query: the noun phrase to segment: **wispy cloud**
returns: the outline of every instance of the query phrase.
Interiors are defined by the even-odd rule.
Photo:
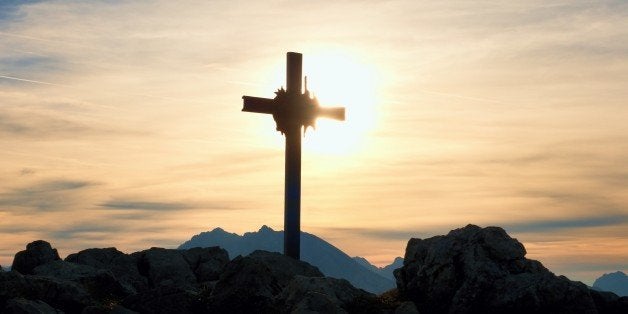
[[[15,188],[7,192],[0,193],[0,206],[3,206],[5,211],[9,211],[15,214],[25,214],[29,212],[36,211],[46,212],[51,211],[57,211],[71,208],[78,197],[85,189],[98,185],[99,183],[93,181],[73,180],[67,180],[62,179],[58,180],[52,180],[39,182],[26,187]]]
[[[36,113],[23,114],[9,113],[5,110],[0,110],[0,137],[17,137],[41,139],[46,138],[73,137],[90,134],[97,134],[99,130],[93,127],[80,122],[76,122],[52,116],[48,116]],[[104,133],[106,131],[100,130]]]
[[[117,200],[111,200],[104,203],[99,204],[99,206],[110,209],[121,210],[136,210],[159,211],[166,211],[188,209],[195,208],[195,206],[191,204],[182,203],[178,202],[159,202],[149,201],[127,200],[119,199]]]
[[[565,229],[578,229],[599,227],[618,226],[625,225],[628,229],[628,214],[618,214],[614,215],[601,215],[585,217],[547,220],[521,222],[513,223],[507,223],[501,224],[508,232],[521,233],[546,232],[554,233],[563,231]]]
[[[21,6],[46,1],[44,0],[4,0],[0,2],[0,26],[3,21],[2,20],[19,18],[21,14],[20,9]]]

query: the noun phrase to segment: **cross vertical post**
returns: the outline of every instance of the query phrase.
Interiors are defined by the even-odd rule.
[[[301,189],[301,136],[302,124],[291,123],[285,134],[286,139],[285,146],[285,184],[284,215],[284,254],[296,259],[300,259],[300,211]],[[290,52],[287,55],[287,70],[286,91],[288,95],[296,98],[301,95],[302,89],[301,85],[302,67],[302,55],[298,53]]]
[[[300,211],[301,189],[301,139],[304,127],[314,127],[316,118],[323,117],[344,121],[345,117],[345,107],[320,107],[316,98],[311,98],[308,91],[302,92],[302,54],[294,52],[287,52],[287,66],[286,91],[282,88],[275,92],[276,97],[272,99],[248,96],[243,96],[243,107],[242,111],[268,114],[272,114],[277,126],[277,130],[286,136],[285,165],[284,216],[284,254],[296,259],[300,259]]]

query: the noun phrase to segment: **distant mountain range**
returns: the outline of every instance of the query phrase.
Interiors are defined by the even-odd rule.
[[[403,259],[397,258],[391,265],[381,268],[376,267],[363,258],[359,257],[352,258],[329,243],[309,233],[301,232],[301,259],[319,268],[322,273],[329,277],[347,279],[352,285],[373,293],[381,293],[396,287],[392,271],[396,268],[401,267]],[[274,252],[283,252],[283,231],[276,231],[267,226],[263,226],[256,232],[248,232],[241,236],[234,233],[229,233],[220,228],[207,232],[203,232],[193,237],[179,246],[179,249],[187,249],[195,247],[205,247],[218,246],[228,251],[230,259],[240,255],[245,256],[256,250],[264,250]]]
[[[620,271],[615,272],[607,274],[605,274],[594,281],[593,288],[599,291],[609,291],[614,293],[620,296],[628,296],[628,276],[624,273]]]
[[[357,263],[370,270],[376,273],[385,278],[395,281],[396,280],[393,274],[394,270],[403,267],[403,257],[396,257],[393,263],[384,267],[377,267],[371,264],[369,261],[362,257],[357,256],[353,258]]]

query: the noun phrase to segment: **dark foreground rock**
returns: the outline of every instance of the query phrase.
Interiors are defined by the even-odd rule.
[[[276,253],[256,251],[246,256],[238,256],[230,260],[226,250],[216,247],[181,250],[154,248],[130,254],[123,253],[114,248],[89,249],[70,255],[62,261],[56,251],[46,241],[36,241],[27,245],[27,249],[18,253],[11,271],[0,272],[0,313],[79,313],[83,314],[126,313],[420,313],[601,313],[628,314],[628,298],[605,292],[591,290],[582,283],[555,276],[538,262],[526,259],[524,246],[497,227],[482,228],[470,225],[445,235],[423,240],[411,239],[407,247],[404,266],[395,272],[398,287],[378,296],[354,287],[347,280],[325,277],[315,266]]]
[[[14,261],[11,269],[17,271],[23,274],[32,274],[32,270],[36,267],[56,260],[60,260],[57,250],[52,248],[48,242],[42,240],[38,240],[30,243],[27,245],[26,250],[18,252],[14,257]]]
[[[374,313],[391,312],[394,308],[380,302],[375,295],[354,287],[347,280],[324,277],[317,268],[305,262],[299,261],[274,252],[256,251],[245,257],[237,257],[227,266],[207,299],[205,311],[209,312],[224,313]]]
[[[216,247],[181,250],[154,248],[130,254],[122,253],[114,248],[90,249],[69,255],[65,260],[61,260],[55,250],[46,241],[37,241],[28,245],[26,250],[18,253],[13,271],[0,272],[0,313],[81,313],[85,314],[118,313],[259,313],[315,312],[342,313],[348,312],[366,313],[385,309],[374,295],[354,287],[345,280],[327,278],[316,268],[307,263],[290,258],[278,253],[257,251],[245,257],[239,256],[230,261],[226,250]]]
[[[134,292],[143,291],[148,289],[148,282],[147,278],[141,275],[137,266],[138,262],[135,257],[123,253],[114,248],[92,248],[68,255],[64,261],[82,265],[90,266],[96,269],[108,270],[114,275],[125,288]]]
[[[582,283],[571,281],[563,276],[556,276],[537,261],[525,259],[526,250],[521,243],[507,235],[503,229],[496,227],[481,228],[472,224],[467,227],[451,231],[448,235],[424,239],[410,239],[406,250],[404,266],[395,272],[398,287],[401,297],[415,302],[420,313],[591,313],[628,313],[625,300],[613,295],[604,295],[594,292]]]

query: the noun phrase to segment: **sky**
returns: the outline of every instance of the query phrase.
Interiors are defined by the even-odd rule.
[[[347,122],[318,120],[317,130],[308,130],[303,140],[302,203],[302,230],[316,234],[352,256],[362,256],[380,267],[403,255],[408,239],[435,236],[466,225],[500,226],[526,246],[528,258],[539,260],[553,272],[589,284],[604,273],[628,269],[628,3],[624,1],[222,1],[30,1],[0,0],[0,253],[0,266],[10,266],[14,255],[32,241],[43,238],[59,250],[62,257],[85,248],[114,246],[128,253],[155,246],[173,248],[198,233],[219,227],[240,234],[266,226],[283,230],[283,139],[270,116],[242,112],[242,95],[269,97],[285,83],[285,54],[289,51],[303,52],[304,74],[308,76],[308,87],[324,105],[347,107]]]

